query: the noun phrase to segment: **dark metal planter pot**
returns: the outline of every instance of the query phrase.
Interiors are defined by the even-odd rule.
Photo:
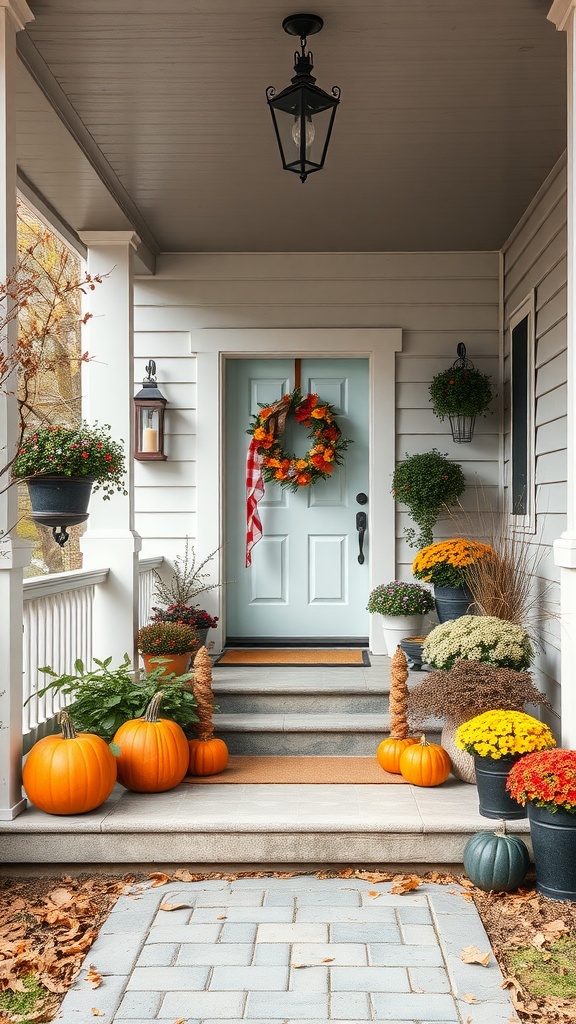
[[[528,811],[536,872],[536,889],[552,900],[568,900],[576,902],[576,814],[560,809],[554,814],[529,802]]]
[[[440,587],[434,586],[434,595],[437,615],[440,623],[455,619],[467,614],[469,606],[472,602],[472,594],[464,587]]]
[[[89,518],[88,507],[94,480],[88,477],[73,477],[54,475],[41,475],[27,481],[32,509],[31,517],[38,524],[52,528],[55,540],[62,546],[68,538],[66,527],[79,524]]]
[[[527,810],[510,797],[506,789],[506,783],[509,772],[518,757],[495,759],[474,755],[476,782],[479,799],[479,812],[482,816],[493,819],[503,819],[507,820],[522,819],[527,817]]]

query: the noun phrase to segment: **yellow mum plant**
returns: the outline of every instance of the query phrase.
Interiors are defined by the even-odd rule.
[[[556,742],[549,727],[526,713],[510,710],[490,710],[474,717],[461,725],[456,732],[456,743],[459,748],[473,754],[494,759],[507,758],[556,746]]]
[[[487,556],[494,556],[494,550],[490,545],[477,541],[468,540],[463,538],[453,538],[448,540],[429,545],[418,552],[412,563],[412,572],[415,577],[437,586],[444,587],[460,587],[466,582],[466,569]]]

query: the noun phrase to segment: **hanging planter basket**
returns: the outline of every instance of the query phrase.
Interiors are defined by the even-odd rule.
[[[457,345],[457,359],[450,368],[436,375],[430,384],[429,391],[434,413],[442,421],[449,417],[453,441],[458,444],[471,442],[473,437],[476,417],[485,413],[494,396],[490,377],[477,370],[466,355],[466,347],[462,342]]]
[[[54,539],[62,548],[69,539],[68,527],[85,522],[89,516],[88,507],[94,480],[88,477],[57,475],[39,475],[26,481],[32,507],[31,518],[40,525],[51,528]]]

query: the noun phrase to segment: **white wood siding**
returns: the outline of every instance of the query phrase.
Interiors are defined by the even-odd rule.
[[[476,488],[481,485],[490,503],[496,505],[499,467],[499,426],[497,412],[478,421],[476,434],[471,444],[455,445],[448,426],[433,416],[427,388],[433,375],[455,360],[457,342],[463,341],[476,367],[498,378],[499,314],[498,253],[488,253],[276,254],[170,254],[159,257],[156,277],[136,280],[136,380],[142,378],[148,357],[157,359],[159,385],[169,402],[166,417],[168,462],[139,463],[136,468],[137,528],[144,538],[144,552],[161,553],[170,561],[182,547],[182,538],[188,533],[201,556],[207,552],[196,530],[196,475],[195,452],[197,431],[210,431],[216,424],[196,422],[196,361],[191,349],[192,332],[202,328],[391,327],[402,328],[402,351],[396,358],[397,403],[396,437],[382,438],[382,444],[394,444],[396,458],[435,447],[462,464],[469,486],[464,503],[472,512],[477,506]],[[411,579],[410,564],[415,552],[402,539],[409,518],[400,512],[396,518],[397,574]],[[454,526],[445,521],[438,526],[437,537],[453,534]]]
[[[566,346],[567,282],[566,259],[566,165],[563,157],[552,171],[503,249],[503,302],[505,331],[503,352],[504,404],[504,484],[509,478],[508,469],[510,430],[509,389],[509,322],[511,314],[534,290],[536,315],[535,324],[535,438],[536,530],[534,541],[543,553],[535,583],[537,594],[548,588],[550,602],[557,606],[559,599],[559,571],[553,561],[551,544],[566,528]],[[556,616],[538,628],[542,645],[536,664],[539,684],[559,711],[559,656],[561,624]]]

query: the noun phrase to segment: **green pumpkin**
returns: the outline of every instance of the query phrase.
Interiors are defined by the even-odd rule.
[[[472,883],[484,891],[511,891],[517,889],[525,879],[530,863],[528,850],[524,842],[519,837],[499,832],[480,832],[471,837],[466,845],[463,856],[464,868]]]

